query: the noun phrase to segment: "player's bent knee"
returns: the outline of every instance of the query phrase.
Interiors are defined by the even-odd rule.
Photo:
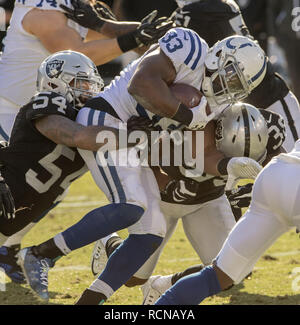
[[[120,209],[122,212],[122,216],[128,227],[134,224],[140,220],[145,211],[145,209],[139,205],[126,203],[120,203]]]
[[[230,289],[234,284],[234,281],[224,272],[218,267],[214,264],[213,267],[217,275],[217,277],[219,281],[221,289],[224,290]]]

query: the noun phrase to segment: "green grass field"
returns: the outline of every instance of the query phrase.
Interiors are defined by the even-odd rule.
[[[264,255],[257,263],[251,278],[246,280],[241,284],[221,294],[205,300],[202,304],[267,305],[295,305],[300,303],[300,278],[298,274],[300,270],[300,242],[299,235],[293,230],[281,237]],[[103,195],[93,182],[92,177],[88,174],[73,184],[66,199],[35,227],[23,240],[22,247],[40,243],[78,221],[87,211],[107,202]],[[85,288],[89,286],[93,279],[89,266],[93,245],[89,245],[59,260],[54,268],[49,272],[49,285],[50,299],[49,304],[73,304]],[[154,274],[168,274],[183,270],[187,267],[199,263],[199,259],[191,247],[185,236],[180,223],[175,233],[166,247],[156,268]],[[16,285],[6,278],[6,291],[0,292],[0,305],[21,305],[42,304],[31,292],[27,285]],[[139,305],[142,301],[142,294],[139,288],[127,288],[123,287],[112,296],[107,303],[111,305]],[[120,236],[126,236],[126,230]]]

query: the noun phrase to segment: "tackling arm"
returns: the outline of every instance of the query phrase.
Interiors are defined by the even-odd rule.
[[[104,126],[88,126],[86,127],[75,122],[63,116],[57,115],[48,115],[35,120],[35,126],[38,131],[46,137],[56,143],[65,145],[69,147],[76,147],[85,150],[96,151],[108,142],[106,141],[101,143],[96,141],[99,132],[104,131],[111,131],[115,136],[117,146],[118,142],[119,131],[116,129]]]

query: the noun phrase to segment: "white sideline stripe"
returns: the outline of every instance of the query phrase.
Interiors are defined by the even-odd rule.
[[[300,256],[300,251],[298,250],[294,251],[281,252],[273,253],[269,254],[272,256],[286,256],[293,255],[297,255],[299,254]]]
[[[69,266],[59,267],[51,269],[51,272],[58,272],[71,270],[82,271],[90,271],[90,267],[89,267],[85,265],[76,265],[72,266],[73,265]],[[300,254],[300,251],[296,250],[298,251],[292,251],[282,252],[272,253],[269,255],[274,256],[287,256],[296,255]],[[171,263],[188,261],[197,261],[200,259],[196,258],[182,258],[180,259],[173,259],[168,261]],[[259,267],[255,266],[254,269],[255,270],[264,269],[264,267]]]
[[[90,272],[91,268],[85,265],[72,265],[74,266],[70,265],[72,266],[67,266],[54,268],[49,271],[52,272],[59,272],[72,270],[81,271],[85,271],[89,270]]]
[[[98,200],[100,201],[96,201],[78,202],[63,202],[58,205],[56,209],[63,209],[73,207],[80,207],[95,206],[99,206],[107,203],[108,202],[104,201]]]

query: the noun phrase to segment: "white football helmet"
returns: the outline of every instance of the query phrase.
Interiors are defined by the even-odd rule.
[[[248,157],[258,161],[264,160],[267,150],[266,148],[268,140],[268,129],[266,120],[257,108],[249,104],[243,103],[236,103],[224,111],[217,121],[215,133],[216,148],[228,157]]]
[[[205,76],[202,85],[202,91],[207,98],[210,105],[213,106],[237,102],[247,97],[254,88],[258,86],[265,76],[267,61],[266,55],[259,45],[255,41],[243,36],[230,36],[216,43],[209,51],[205,60]]]
[[[65,96],[68,102],[73,103],[75,108],[81,108],[87,100],[99,94],[104,85],[104,83],[96,68],[95,64],[88,57],[81,53],[74,51],[67,50],[55,53],[46,58],[41,64],[38,70],[37,85],[37,91],[52,91]]]

